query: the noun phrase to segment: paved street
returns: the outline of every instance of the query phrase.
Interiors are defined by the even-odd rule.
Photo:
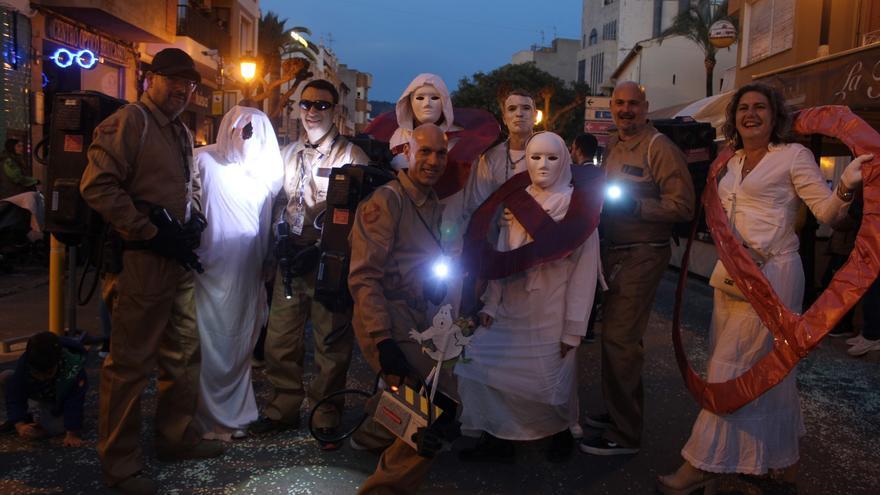
[[[566,464],[556,465],[545,462],[542,442],[521,445],[515,465],[463,464],[452,454],[442,454],[422,492],[426,494],[595,494],[654,493],[653,478],[676,468],[681,461],[678,452],[687,437],[698,408],[683,387],[675,364],[669,337],[672,300],[676,274],[669,271],[661,287],[647,336],[646,393],[647,419],[645,441],[640,455],[605,458],[576,453]],[[731,476],[723,479],[721,494],[829,494],[866,495],[880,493],[880,418],[880,353],[859,360],[847,356],[843,341],[828,339],[800,365],[799,381],[807,431],[801,446],[801,469],[796,491],[771,479]],[[252,438],[230,444],[228,453],[218,460],[162,464],[152,457],[150,420],[155,407],[153,383],[146,397],[144,443],[148,458],[148,471],[159,479],[163,494],[351,494],[376,465],[374,454],[354,451],[347,446],[336,452],[321,452],[305,430],[290,432],[267,439]],[[75,493],[109,493],[100,484],[98,459],[95,452],[98,357],[94,348],[89,356],[91,388],[88,397],[84,435],[86,448],[63,449],[58,441],[24,444],[11,434],[0,435],[0,494]],[[3,338],[44,328],[47,287],[37,279],[40,270],[24,278],[38,283],[16,282],[18,289],[2,291],[11,284],[8,274],[0,277],[0,334]],[[706,334],[711,307],[711,293],[704,283],[691,282],[687,296],[685,337],[693,359],[701,366],[705,360]],[[584,344],[579,348],[581,411],[593,410],[600,405],[598,344]],[[351,387],[368,389],[373,379],[362,359],[357,355],[349,381]],[[95,335],[100,332],[94,303],[80,311],[80,327]],[[266,381],[257,371],[255,386],[260,400],[266,400]],[[0,355],[0,369],[10,368],[17,353]]]

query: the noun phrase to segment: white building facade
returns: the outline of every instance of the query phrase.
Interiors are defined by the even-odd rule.
[[[690,0],[582,0],[582,26],[580,46],[577,56],[576,81],[588,83],[592,94],[607,94],[612,86],[611,76],[620,63],[635,46],[638,42],[656,37],[671,25],[679,10],[688,7]]]
[[[635,81],[646,87],[652,111],[691,102],[706,96],[704,54],[693,41],[681,36],[658,38],[638,42],[610,75],[610,83],[628,80]],[[735,76],[737,48],[735,44],[726,48],[718,49],[716,53],[716,64],[713,74],[713,95],[733,88],[735,84]]]
[[[520,64],[534,62],[538,68],[566,82],[572,82],[577,81],[576,62],[580,45],[579,40],[562,38],[557,38],[552,41],[551,46],[547,47],[532,46],[531,50],[524,50],[514,53],[511,60],[511,64]]]

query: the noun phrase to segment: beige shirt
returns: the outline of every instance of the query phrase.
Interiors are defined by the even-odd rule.
[[[331,170],[346,164],[356,164],[365,165],[369,163],[367,155],[357,146],[349,142],[334,126],[315,148],[309,144],[305,135],[303,139],[285,146],[281,151],[285,171],[283,189],[277,200],[285,204],[286,221],[292,225],[299,209],[300,199],[305,213],[302,233],[299,237],[298,244],[310,244],[320,239],[320,231],[314,228],[314,220],[326,207],[326,197]]]
[[[380,187],[366,200],[359,205],[350,236],[351,252],[349,287],[355,303],[354,314],[354,327],[360,341],[373,339],[374,344],[389,337],[393,322],[387,308],[389,300],[406,300],[410,306],[424,307],[423,282],[430,273],[430,268],[441,252],[439,242],[442,208],[435,193],[426,194],[418,189],[404,171],[399,171],[397,180]]]
[[[695,206],[695,191],[684,155],[671,140],[648,124],[640,133],[624,141],[617,135],[612,136],[609,142],[607,155],[603,163],[608,183],[618,182],[638,201],[634,216],[622,215],[603,219],[604,240],[617,244],[652,242],[667,242],[671,236],[673,223],[689,221],[693,218]]]
[[[164,207],[181,222],[188,219],[189,208],[200,210],[200,182],[197,169],[193,167],[191,134],[179,117],[171,121],[144,93],[139,104],[126,105],[102,122],[95,130],[93,140],[88,150],[88,163],[81,180],[80,191],[87,204],[95,210],[127,240],[146,240],[156,235],[157,229],[148,219],[148,207],[144,202]]]
[[[470,176],[465,188],[465,202],[463,217],[466,225],[474,211],[494,192],[511,177],[527,169],[524,150],[508,150],[508,142],[502,142],[491,148],[481,155],[476,165],[472,168]]]

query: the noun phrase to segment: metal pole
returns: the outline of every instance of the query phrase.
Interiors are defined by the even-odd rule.
[[[76,317],[77,295],[77,250],[76,246],[68,246],[68,270],[67,293],[66,305],[67,307],[67,336],[76,336],[78,333]]]
[[[65,254],[64,245],[56,239],[54,235],[50,237],[49,298],[49,331],[57,335],[62,335],[64,330],[63,307],[64,307],[63,290],[63,269],[65,258]]]

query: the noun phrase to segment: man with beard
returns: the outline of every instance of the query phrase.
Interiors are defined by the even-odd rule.
[[[601,338],[602,391],[608,414],[589,415],[584,422],[591,426],[604,429],[604,434],[584,439],[580,446],[582,451],[596,455],[636,454],[640,449],[643,421],[643,394],[642,371],[644,359],[643,339],[656,290],[671,255],[670,240],[674,223],[689,221],[694,214],[695,194],[683,153],[664,135],[647,122],[648,103],[644,89],[634,81],[618,83],[611,97],[611,111],[618,133],[611,137],[603,164],[610,193],[605,200],[602,217],[602,259],[608,291],[604,293]]]
[[[363,151],[340,134],[333,122],[339,97],[337,89],[329,81],[317,79],[305,85],[299,101],[300,119],[305,132],[301,139],[285,147],[281,152],[285,168],[283,187],[279,200],[284,206],[277,218],[286,224],[292,240],[292,252],[284,253],[292,261],[289,293],[285,295],[284,274],[281,266],[276,273],[265,344],[266,362],[265,373],[272,386],[272,395],[260,418],[249,426],[250,432],[260,434],[298,428],[300,424],[300,409],[306,395],[303,383],[305,325],[310,318],[314,329],[315,361],[318,371],[307,392],[312,404],[329,394],[344,388],[354,340],[350,328],[351,313],[333,313],[313,299],[319,250],[317,246],[321,233],[314,226],[315,217],[326,208],[326,196],[332,168],[348,164],[368,164],[368,158]],[[320,433],[329,436],[339,425],[345,398],[339,397],[337,401],[325,404],[315,413],[314,426]],[[336,449],[340,445],[333,443],[322,443],[323,449]]]
[[[219,456],[224,450],[218,441],[202,441],[193,421],[198,401],[200,350],[195,318],[192,250],[197,247],[204,224],[200,211],[200,182],[192,164],[192,136],[179,117],[201,78],[192,60],[184,51],[171,47],[156,54],[145,76],[146,90],[138,103],[127,105],[103,121],[96,130],[80,186],[83,199],[107,221],[123,240],[122,269],[116,282],[118,297],[113,308],[110,354],[104,362],[101,376],[98,450],[106,484],[124,493],[157,493],[156,482],[140,473],[144,466],[140,444],[140,398],[154,367],[159,367],[156,419],[156,451],[160,460],[170,461]],[[162,210],[168,222],[159,222],[155,213]],[[183,224],[183,229],[168,227],[172,220]]]

